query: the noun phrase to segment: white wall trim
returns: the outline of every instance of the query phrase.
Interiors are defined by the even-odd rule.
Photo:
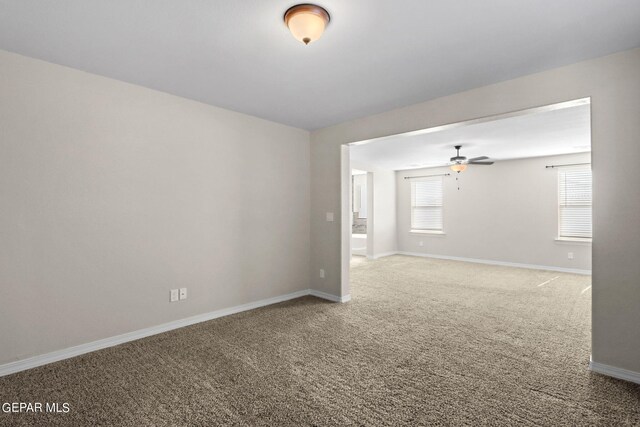
[[[604,375],[619,379],[624,380],[638,384],[640,384],[640,373],[616,367],[596,362],[590,359],[589,365],[589,369],[594,372]]]
[[[315,290],[310,290],[309,295],[328,300],[334,302],[338,302],[342,303],[347,302],[351,300],[351,298],[350,294],[343,296],[342,297]]]
[[[210,312],[150,327],[103,339],[32,357],[0,365],[0,377],[70,358],[158,334],[191,325],[242,312],[298,298],[309,295],[335,302],[346,302],[350,300],[350,295],[340,297],[322,292],[307,289],[283,295]]]
[[[376,260],[381,258],[399,254],[399,252],[395,251],[391,251],[393,252],[386,252],[378,254],[374,254],[374,256],[368,256],[367,258],[371,260]]]
[[[340,217],[341,242],[340,247],[341,251],[340,256],[341,261],[340,270],[340,294],[348,294],[350,291],[350,261],[352,254],[352,242],[351,238],[352,230],[352,181],[350,155],[350,151],[348,146],[341,146],[341,190]]]
[[[522,268],[553,271],[568,273],[587,275],[591,275],[591,270],[576,269],[560,267],[517,263],[489,260],[470,258],[440,255],[412,252],[400,251],[396,254],[411,256],[431,258],[450,260],[460,261],[492,265],[504,266]]]

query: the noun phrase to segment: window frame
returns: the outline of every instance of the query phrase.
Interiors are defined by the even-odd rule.
[[[443,235],[445,234],[444,219],[444,212],[445,208],[444,203],[444,176],[432,176],[434,177],[429,177],[410,179],[410,233],[417,234],[424,234]],[[441,189],[440,205],[433,205],[433,207],[439,207],[441,219],[439,229],[435,229],[419,228],[415,227],[414,217],[415,201],[415,189],[414,185],[423,182],[427,182],[430,181],[438,181],[440,185]]]
[[[556,241],[561,242],[591,243],[593,238],[593,177],[590,163],[585,165],[567,166],[558,167],[557,182],[557,234]],[[590,203],[588,206],[590,209],[591,233],[589,237],[563,235],[562,232],[562,208],[568,206],[562,202],[562,194],[561,190],[562,180],[562,174],[566,174],[567,170],[581,170],[588,169],[591,179],[590,183],[591,197]]]

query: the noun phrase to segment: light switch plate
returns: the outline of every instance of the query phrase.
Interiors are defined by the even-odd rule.
[[[175,302],[179,300],[179,293],[178,289],[172,289],[170,292],[170,302]]]
[[[326,221],[329,222],[333,222],[334,220],[334,214],[331,212],[327,212],[326,215]]]
[[[187,288],[180,288],[179,291],[179,299],[182,300],[187,299]]]

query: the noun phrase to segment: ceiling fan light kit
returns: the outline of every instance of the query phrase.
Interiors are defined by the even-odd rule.
[[[458,163],[455,164],[450,166],[450,169],[455,172],[463,172],[465,169],[466,171],[467,166],[466,164]]]
[[[313,4],[298,4],[288,9],[284,15],[284,21],[291,32],[294,38],[302,42],[306,45],[319,39],[322,35],[326,27],[330,21],[330,14],[323,8]]]

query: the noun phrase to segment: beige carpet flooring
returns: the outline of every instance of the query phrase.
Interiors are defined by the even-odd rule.
[[[64,415],[0,414],[0,425],[71,425],[177,426],[182,425],[292,426],[541,425],[640,425],[640,386],[594,374],[587,370],[590,351],[590,304],[589,277],[568,274],[400,256],[371,261],[359,260],[353,263],[352,301],[342,305],[308,297],[203,323],[2,378],[0,378],[0,401],[69,402],[72,411]]]

